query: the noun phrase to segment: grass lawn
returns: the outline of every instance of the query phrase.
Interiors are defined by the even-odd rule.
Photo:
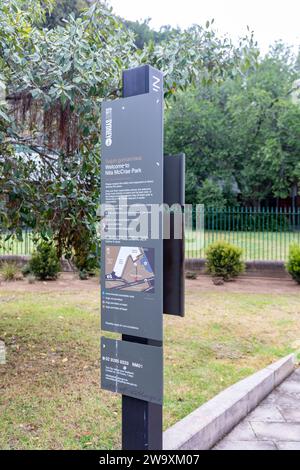
[[[99,288],[96,281],[81,282],[66,277],[55,283],[1,283],[0,288],[0,338],[7,344],[7,364],[0,367],[0,449],[112,449],[120,447],[120,396],[99,390]],[[164,428],[170,426],[226,387],[277,359],[300,347],[300,289],[290,281],[281,281],[273,288],[270,281],[243,280],[217,288],[205,276],[197,281],[187,281],[187,310],[185,319],[165,317],[165,391]]]

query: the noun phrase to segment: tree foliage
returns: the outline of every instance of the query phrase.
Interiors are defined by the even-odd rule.
[[[28,267],[29,273],[33,274],[37,279],[42,280],[56,280],[61,269],[60,260],[58,259],[55,247],[50,243],[46,241],[41,241],[37,246],[35,251],[30,259]]]
[[[171,39],[175,34],[180,35],[182,31],[178,28],[174,28],[169,25],[162,26],[158,31],[152,29],[149,24],[150,22],[150,18],[141,21],[136,21],[122,20],[127,28],[134,32],[135,38],[135,44],[138,49],[143,50],[145,46],[151,43],[154,44],[159,44],[164,41]]]
[[[150,41],[142,50],[136,47],[134,33],[112,14],[111,9],[104,3],[97,1],[87,10],[78,15],[72,14],[52,27],[45,27],[53,9],[60,4],[51,0],[2,0],[0,7],[0,83],[3,90],[0,106],[0,223],[13,233],[22,234],[22,226],[31,227],[45,237],[54,237],[59,253],[72,251],[81,269],[86,269],[87,258],[95,251],[95,223],[100,191],[100,113],[102,100],[117,98],[121,93],[121,71],[148,62],[165,73],[166,98],[173,97],[176,91],[185,89],[190,84],[208,83],[213,80],[220,80],[234,68],[244,70],[248,62],[256,60],[257,52],[252,46],[252,38],[245,42],[242,49],[233,47],[228,40],[220,40],[208,24],[205,28],[195,26],[179,34],[176,30],[157,43]]]
[[[86,9],[90,7],[94,0],[61,0],[57,2],[56,1],[54,6],[50,11],[46,12],[45,18],[43,22],[43,26],[50,28],[56,27],[58,25],[63,25],[65,20],[69,15],[73,13],[76,18]]]
[[[222,86],[211,85],[210,87],[203,86],[181,94],[168,113],[166,133],[166,147],[168,153],[187,152],[187,165],[190,176],[194,175],[194,195],[189,202],[206,202],[207,194],[212,193],[212,187],[222,189],[224,203],[234,204],[236,198],[244,203],[257,206],[271,198],[285,198],[289,196],[292,188],[299,183],[300,129],[300,108],[298,104],[293,103],[290,97],[296,75],[295,59],[283,45],[279,43],[272,48],[270,52],[255,68],[250,68],[244,76],[229,77]]]

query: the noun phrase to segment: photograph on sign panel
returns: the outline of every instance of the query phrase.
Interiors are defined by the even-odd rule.
[[[152,248],[121,246],[106,246],[105,279],[105,285],[106,289],[118,291],[128,291],[154,293],[155,289],[154,260],[154,249]]]

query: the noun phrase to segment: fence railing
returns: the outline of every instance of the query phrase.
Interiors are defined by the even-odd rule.
[[[257,209],[240,207],[223,209],[209,208],[203,206],[193,210],[193,230],[186,230],[186,258],[205,258],[205,252],[207,247],[212,243],[222,240],[229,242],[242,248],[244,259],[250,261],[255,260],[272,261],[286,261],[288,256],[289,248],[292,243],[300,244],[300,209],[275,209],[271,208],[265,209]],[[203,228],[203,234],[196,225],[196,219],[202,220]]]
[[[300,244],[300,209],[255,209],[242,207],[221,209],[199,206],[190,212],[190,223],[186,230],[186,258],[205,258],[205,251],[210,244],[220,240],[229,242],[242,248],[244,260],[272,260],[283,261],[287,260],[289,248],[292,243]],[[13,238],[5,240],[6,234],[0,231],[0,255],[31,255],[34,249],[32,231],[24,229],[22,240]]]
[[[7,255],[22,256],[31,255],[34,249],[34,243],[33,238],[32,231],[28,229],[24,229],[22,232],[22,239],[18,239],[14,237],[7,238],[8,234],[5,232],[0,230],[0,255]]]

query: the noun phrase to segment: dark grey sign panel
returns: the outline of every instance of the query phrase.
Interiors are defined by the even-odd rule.
[[[123,341],[102,338],[101,345],[101,387],[106,390],[161,405],[163,400],[163,352],[161,347],[156,347]]]
[[[164,156],[164,202],[171,208],[176,209],[179,205],[183,214],[181,223],[182,237],[177,239],[175,235],[174,225],[176,218],[173,211],[170,212],[170,239],[164,239],[164,284],[163,288],[164,294],[164,313],[166,314],[184,317],[185,313],[185,298],[184,294],[185,274],[185,238],[184,233],[185,229],[184,224],[185,185],[185,184],[185,154],[171,156]]]
[[[151,93],[103,103],[102,110],[102,157],[101,204],[109,204],[114,210],[107,210],[106,231],[106,238],[102,241],[101,272],[102,318],[101,322],[103,330],[162,341],[163,293],[163,249],[162,226],[151,235],[152,222],[149,214],[154,205],[163,203],[163,99],[162,91],[152,91]],[[133,233],[132,229],[135,215],[128,216],[128,212],[133,205],[144,207],[146,216],[150,222],[146,231]],[[159,77],[155,77],[154,90],[160,85]],[[125,228],[122,222],[127,216],[129,221]],[[112,213],[117,214],[117,221],[112,220]],[[128,197],[125,205],[123,197]]]

